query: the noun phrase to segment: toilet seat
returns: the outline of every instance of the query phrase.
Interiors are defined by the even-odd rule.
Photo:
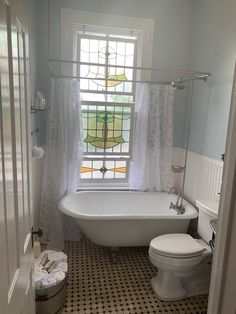
[[[197,256],[187,257],[185,258],[173,257],[161,255],[157,253],[152,252],[150,248],[149,250],[149,258],[153,265],[155,265],[158,269],[162,264],[162,268],[174,269],[180,271],[178,270],[182,271],[184,267],[186,270],[190,267],[196,266],[197,265],[203,260],[205,256],[209,254],[207,251],[206,254],[201,254]]]
[[[149,249],[149,253],[150,253],[154,256],[160,256],[173,259],[181,259],[179,260],[189,259],[203,255],[203,252],[205,251],[198,252],[194,254],[194,253],[192,254],[184,255],[170,254],[159,252],[150,247]]]
[[[206,249],[205,245],[201,245],[201,242],[193,238],[187,234],[167,234],[155,238],[151,241],[150,246],[150,250],[154,255],[158,255],[173,258],[183,259],[197,257],[201,255]]]

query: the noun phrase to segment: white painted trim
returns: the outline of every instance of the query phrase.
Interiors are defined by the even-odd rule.
[[[85,186],[78,187],[77,191],[83,191],[92,190],[96,191],[100,190],[105,191],[130,191],[128,184],[126,185],[124,184],[120,186],[119,185],[113,186],[108,185],[104,186],[95,186],[91,185],[87,186],[83,185]]]
[[[61,59],[68,60],[77,60],[76,52],[77,48],[77,34],[80,29],[81,31],[81,25],[88,25],[100,27],[112,28],[116,30],[120,29],[122,35],[122,30],[132,30],[138,32],[137,50],[135,54],[139,66],[151,68],[152,64],[153,36],[155,24],[155,20],[142,18],[103,14],[85,11],[81,11],[62,8],[61,11]],[[61,63],[62,75],[76,75],[75,65],[71,64],[65,64]],[[132,131],[133,125],[134,109],[130,103],[131,111],[130,152],[130,159],[132,155],[132,142],[133,136]],[[148,80],[151,78],[151,73],[146,71],[143,72],[139,71],[139,79]],[[100,179],[98,182],[85,180],[81,180],[81,185],[94,183],[101,187]],[[118,179],[114,179],[111,183],[117,184]],[[106,186],[109,179],[106,179]],[[123,106],[119,102],[118,106]],[[129,164],[127,159],[127,168]],[[116,154],[115,153],[110,155],[112,156]],[[150,49],[145,49],[147,47]]]
[[[116,15],[107,14],[76,10],[65,8],[61,8],[61,18],[68,20],[70,19],[73,24],[83,24],[98,25],[106,27],[111,27],[124,29],[128,29],[143,30],[149,32],[153,32],[155,25],[155,20],[151,19],[136,17],[131,17]]]
[[[224,163],[220,160],[217,160],[197,153],[192,151],[189,151],[189,153],[193,156],[202,160],[203,161],[209,162],[217,166],[222,167]],[[182,159],[184,160],[185,149],[183,148],[178,147],[174,147],[174,153],[175,157],[176,155],[180,158],[184,158]]]
[[[224,168],[223,167],[223,162],[221,160],[217,160],[203,155],[190,151],[191,154],[197,158],[199,158],[203,161],[213,164],[216,166]]]
[[[221,192],[221,196],[217,228],[217,238],[213,262],[209,299],[208,312],[210,314],[231,314],[235,313],[236,304],[235,303],[235,283],[236,279],[235,266],[235,239],[236,217],[235,213],[236,205],[235,184],[236,186],[236,143],[235,139],[236,129],[236,68],[235,66],[234,82],[232,94],[226,145],[223,179]],[[232,269],[232,261],[234,265]]]
[[[132,17],[114,15],[110,15],[85,11],[74,10],[62,8],[61,11],[61,59],[73,60],[75,56],[75,52],[72,44],[76,41],[76,33],[78,28],[80,24],[85,24],[116,28],[125,29],[137,30],[142,32],[141,45],[138,49],[138,53],[137,54],[141,56],[140,66],[145,67],[152,67],[153,36],[155,25],[155,20],[151,19]],[[141,77],[143,81],[150,79],[150,73],[142,73]],[[66,73],[66,69],[62,66],[63,74]],[[141,49],[147,47],[149,49]],[[68,72],[68,65],[66,65]]]

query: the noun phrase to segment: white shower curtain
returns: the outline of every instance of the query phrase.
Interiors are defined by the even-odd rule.
[[[58,209],[58,203],[61,198],[68,193],[75,192],[78,185],[79,174],[83,155],[82,134],[82,124],[80,94],[79,81],[72,79],[68,79],[56,78],[51,80],[51,100],[48,123],[48,132],[44,168],[43,183],[41,197],[40,224],[44,233],[43,240],[49,243],[50,247],[61,249],[64,247],[64,239],[78,240],[80,236],[78,227],[72,219],[61,214]]]
[[[135,119],[134,138],[132,148],[132,160],[130,168],[129,181],[129,185],[131,189],[145,191],[168,191],[173,183],[173,176],[171,170],[173,143],[173,113],[174,91],[172,86],[142,83],[137,85],[136,100],[136,110]]]

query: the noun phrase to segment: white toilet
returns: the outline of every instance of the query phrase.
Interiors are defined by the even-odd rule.
[[[217,219],[218,211],[218,201],[203,200],[195,202],[199,208],[198,233],[201,239],[195,239],[187,234],[168,234],[157,237],[151,241],[149,249],[149,257],[152,264],[159,269],[158,270],[157,274],[151,281],[153,289],[161,300],[172,301],[182,299],[191,296],[199,295],[208,293],[209,287],[211,269],[212,253],[209,242],[212,238],[212,220]]]

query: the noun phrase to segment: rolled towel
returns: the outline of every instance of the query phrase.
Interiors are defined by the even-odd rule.
[[[36,259],[41,262],[39,263],[43,265],[43,268],[47,263],[51,261],[50,257],[55,251],[48,250],[43,252],[42,252],[38,258]]]
[[[64,280],[65,276],[65,273],[62,271],[57,271],[59,272],[54,272],[53,275],[56,280],[56,282],[57,284],[63,280]]]
[[[56,280],[54,276],[50,274],[46,275],[44,278],[43,276],[42,283],[42,288],[48,288],[52,286],[56,285]]]
[[[55,250],[45,250],[45,252],[44,250],[42,254],[47,254],[47,255],[50,260],[50,256],[54,254]]]
[[[57,262],[50,260],[44,267],[44,269],[48,271],[50,274],[50,270],[54,268],[57,263]]]
[[[37,269],[36,268],[34,276],[35,286],[37,288],[41,288],[42,286],[42,282],[45,277],[49,275],[48,274],[45,270]]]
[[[67,262],[67,255],[62,252],[58,251],[48,250],[44,252],[44,253],[48,255],[48,259],[51,261],[56,261],[58,263],[63,262]]]
[[[67,262],[67,256],[62,252],[54,252],[54,254],[52,254],[51,259],[52,261],[56,261],[57,263],[66,262]]]
[[[43,252],[41,255],[40,253],[40,255],[36,260],[36,262],[40,262],[38,263],[40,264],[44,267],[49,261],[48,254]]]
[[[35,271],[40,270],[44,269],[43,268],[43,266],[38,262],[34,264],[34,267]]]
[[[64,271],[62,272],[67,273],[68,269],[68,264],[65,262],[59,262],[61,263],[57,263],[51,270],[50,268],[50,273],[55,273],[59,271]]]

